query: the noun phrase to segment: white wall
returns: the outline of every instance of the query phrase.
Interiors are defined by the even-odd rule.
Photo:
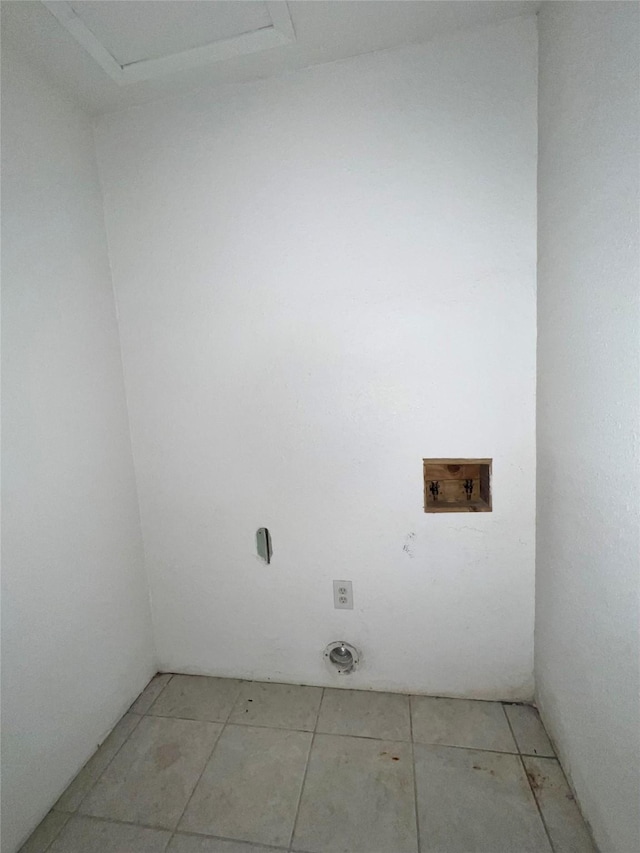
[[[3,853],[13,853],[139,692],[155,667],[118,338],[91,127],[85,117],[13,56],[3,44],[2,84],[3,260],[3,372],[2,783]]]
[[[540,101],[538,371],[538,558],[536,640],[536,680],[538,701],[603,853],[640,850],[640,667],[639,616],[640,574],[640,310],[639,182],[640,132],[638,45],[640,19],[638,3],[545,3],[540,16]]]
[[[162,668],[201,673],[332,685],[339,677],[325,670],[321,652],[328,642],[342,637],[362,648],[363,664],[347,685],[474,697],[528,698],[533,694],[534,520],[536,24],[529,18],[404,49],[378,53],[265,81],[208,91],[102,118],[96,128],[112,266],[118,304],[143,526]],[[426,516],[422,508],[422,456],[494,457],[494,513]],[[333,610],[333,578],[353,580],[355,611]],[[255,556],[255,530],[264,524],[273,532],[274,560],[268,568]]]

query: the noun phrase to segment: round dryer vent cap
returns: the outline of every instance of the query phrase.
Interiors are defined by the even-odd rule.
[[[355,670],[359,662],[359,654],[356,648],[344,641],[336,641],[329,644],[324,651],[324,657],[331,668],[341,674],[349,674]]]

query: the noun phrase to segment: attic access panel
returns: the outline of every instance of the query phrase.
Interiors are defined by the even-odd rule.
[[[424,511],[428,513],[451,512],[492,512],[491,483],[491,473],[492,459],[439,459],[423,459],[424,499]]]
[[[101,0],[41,0],[44,4],[80,45],[119,86],[155,79],[164,75],[180,73],[214,63],[290,44],[295,41],[295,34],[287,4],[281,0],[219,0],[212,2],[190,0],[174,3],[158,0],[129,0],[125,2]]]
[[[212,4],[195,0],[181,0],[177,2],[164,2],[157,0],[128,0],[124,2],[109,0],[70,0],[69,4],[73,12],[94,35],[120,66],[151,60],[238,36],[270,26],[272,22],[266,4],[255,0],[232,1],[220,0]]]

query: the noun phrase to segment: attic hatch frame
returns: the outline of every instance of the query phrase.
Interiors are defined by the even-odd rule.
[[[158,58],[137,61],[129,64],[121,65],[87,26],[67,0],[42,0],[43,4],[108,75],[120,86],[154,79],[173,73],[177,73],[239,56],[252,54],[295,42],[295,33],[287,3],[276,0],[264,0],[272,22],[270,26],[265,27]]]

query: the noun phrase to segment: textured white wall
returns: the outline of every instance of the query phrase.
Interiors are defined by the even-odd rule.
[[[522,698],[532,696],[534,579],[534,519],[536,24],[529,18],[417,46],[383,52],[270,80],[205,92],[104,117],[96,127],[111,257],[118,303],[145,543],[163,667],[182,671],[325,684],[339,680],[323,668],[322,649],[341,637],[362,648],[363,664],[348,685],[464,696]],[[425,516],[422,507],[422,456],[490,456],[494,458],[494,513]],[[331,582],[335,577],[354,581],[355,611],[334,611]],[[268,568],[255,556],[255,529],[264,524],[273,532],[274,560]]]
[[[545,3],[540,16],[539,297],[538,306],[538,559],[536,635],[536,680],[538,701],[603,853],[628,853],[640,849],[640,647],[639,636],[640,562],[640,313],[639,177],[640,147],[639,7],[637,3]]]
[[[3,473],[2,672],[2,851],[12,853],[34,827],[144,685],[155,666],[120,355],[92,133],[87,118],[3,48],[2,85]]]

